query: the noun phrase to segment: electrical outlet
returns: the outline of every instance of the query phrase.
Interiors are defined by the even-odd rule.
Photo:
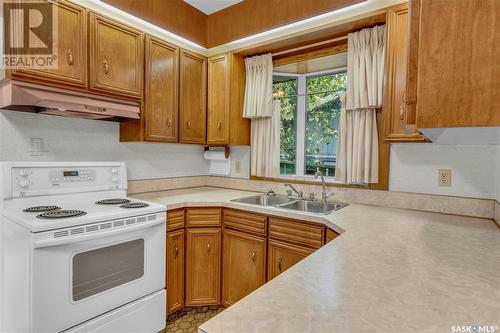
[[[235,173],[240,174],[241,172],[241,162],[240,160],[236,160],[235,163]]]
[[[443,187],[450,187],[451,185],[451,169],[439,169],[438,172],[438,186]]]

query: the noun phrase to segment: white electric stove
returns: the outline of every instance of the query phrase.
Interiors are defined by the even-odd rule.
[[[126,198],[127,183],[126,170],[124,163],[40,162],[0,162],[0,332],[158,332],[164,328],[166,308],[165,285],[165,235],[166,207],[158,204]]]

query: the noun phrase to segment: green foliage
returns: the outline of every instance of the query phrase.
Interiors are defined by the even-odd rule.
[[[306,174],[313,173],[318,166],[332,176],[334,172],[333,161],[330,170],[325,165],[324,156],[329,156],[331,161],[335,154],[333,142],[338,135],[338,119],[340,112],[340,100],[338,91],[345,89],[346,73],[340,73],[311,77],[307,77],[306,88],[307,92],[306,101],[306,140],[305,145],[306,159]],[[280,130],[281,146],[280,157],[282,166],[281,173],[295,173],[296,149],[296,125],[297,103],[297,78],[275,77],[273,88],[275,95],[281,99],[281,126]]]

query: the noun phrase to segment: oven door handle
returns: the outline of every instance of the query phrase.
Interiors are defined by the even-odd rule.
[[[153,221],[148,221],[143,223],[120,227],[101,230],[62,237],[55,237],[53,232],[45,234],[45,237],[35,238],[33,241],[33,248],[40,248],[75,243],[109,237],[117,235],[154,227],[161,224],[165,224],[165,218],[161,218]],[[52,237],[47,237],[47,235],[52,235]]]

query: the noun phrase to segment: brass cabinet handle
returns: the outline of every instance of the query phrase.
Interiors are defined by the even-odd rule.
[[[283,258],[281,257],[279,257],[278,260],[278,266],[279,272],[282,272],[282,262]]]
[[[219,121],[218,126],[218,130],[221,131],[222,129],[222,121]]]
[[[403,103],[400,107],[399,114],[400,118],[400,122],[403,127],[405,126],[405,122],[406,104],[406,91],[404,91],[403,94]]]
[[[110,68],[109,64],[107,60],[104,60],[103,64],[104,66],[104,75],[107,76],[108,76],[110,72]]]
[[[171,126],[171,120],[169,116],[167,119],[167,123],[166,124],[169,129]]]
[[[74,62],[73,55],[72,51],[69,48],[67,51],[67,62],[69,66],[72,66]]]
[[[402,105],[400,107],[399,117],[400,115],[400,121],[401,125],[405,126],[404,125],[405,111],[405,107],[406,106]]]
[[[210,248],[210,243],[207,243],[207,252],[210,253],[211,247]]]
[[[173,257],[177,258],[178,254],[178,248],[176,244],[175,247],[175,256]]]
[[[254,250],[252,253],[252,260],[255,264],[256,260],[256,253]]]
[[[188,121],[186,123],[186,128],[189,129],[191,128],[191,123],[192,122]]]

